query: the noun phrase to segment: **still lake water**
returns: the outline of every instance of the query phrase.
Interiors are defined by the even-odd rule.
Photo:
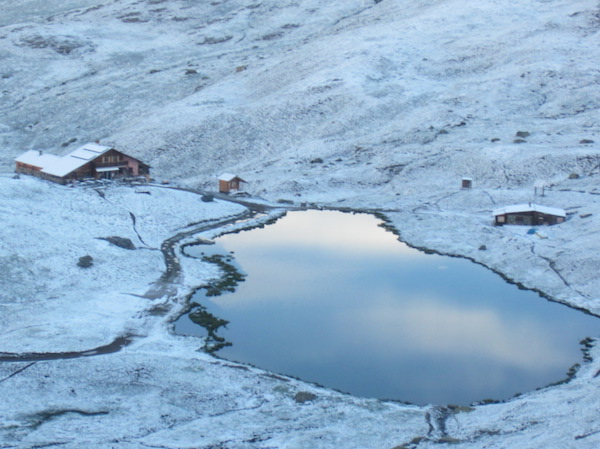
[[[186,252],[200,257],[201,253],[232,253],[237,267],[248,276],[233,292],[209,298],[201,291],[193,298],[212,314],[230,322],[217,333],[233,344],[218,351],[218,355],[229,360],[249,363],[272,372],[289,375],[359,396],[406,401],[417,404],[466,404],[487,399],[505,399],[564,379],[569,368],[582,360],[580,340],[599,335],[600,322],[597,318],[544,299],[534,292],[521,290],[487,269],[464,259],[429,254],[410,248],[380,226],[380,221],[372,215],[322,211],[291,212],[271,226],[219,237],[216,245],[187,248]],[[204,330],[184,316],[176,324],[176,333],[206,335]]]

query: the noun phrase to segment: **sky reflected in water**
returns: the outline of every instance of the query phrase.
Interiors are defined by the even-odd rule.
[[[379,226],[380,221],[371,215],[319,211],[291,212],[272,226],[218,238],[218,251],[234,253],[235,261],[247,276],[234,293],[206,299],[200,292],[196,298],[210,313],[231,322],[218,333],[233,344],[217,353],[227,359],[250,363],[277,373],[286,374],[361,396],[406,401],[418,404],[465,404],[489,398],[505,399],[562,379],[570,366],[581,361],[579,341],[588,336],[598,336],[599,319],[548,301],[533,292],[520,290],[485,268],[462,259],[426,254],[410,248]],[[179,333],[203,333],[185,317],[176,324]],[[196,247],[197,255],[206,248]]]

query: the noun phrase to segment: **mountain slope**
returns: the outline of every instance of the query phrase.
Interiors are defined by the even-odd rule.
[[[422,160],[428,159],[432,177],[469,173],[469,161],[476,160],[485,184],[508,187],[519,179],[505,180],[497,164],[538,165],[541,156],[561,159],[559,166],[547,161],[541,168],[549,178],[583,168],[577,158],[595,153],[595,149],[578,142],[597,140],[600,73],[594,63],[598,60],[598,5],[592,1],[539,1],[522,4],[501,0],[466,5],[460,1],[354,1],[324,5],[317,2],[254,2],[232,1],[209,4],[192,2],[151,0],[146,2],[118,1],[59,13],[38,22],[3,26],[0,52],[3,62],[1,144],[4,165],[24,149],[72,147],[88,140],[108,140],[151,163],[157,176],[180,179],[195,184],[209,183],[220,170],[239,170],[256,183],[257,191],[286,190],[285,185],[263,182],[266,165],[281,179],[291,165],[300,170],[312,170],[311,160],[321,157],[334,165],[322,175],[331,187],[358,181],[376,186],[391,180],[388,167],[415,166],[423,178]],[[308,191],[315,184],[296,179],[289,182],[289,192]],[[524,144],[514,144],[518,130],[530,133]],[[450,174],[445,159],[450,158],[453,169]],[[375,165],[365,169],[365,160]]]

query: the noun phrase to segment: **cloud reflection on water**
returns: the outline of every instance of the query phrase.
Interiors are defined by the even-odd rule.
[[[334,250],[339,253],[349,253],[365,256],[373,254],[379,255],[390,254],[403,254],[407,257],[416,258],[425,256],[424,252],[416,252],[405,244],[399,241],[395,235],[378,226],[382,222],[372,215],[366,214],[353,214],[350,220],[340,220],[340,215],[350,216],[339,212],[310,211],[291,212],[274,224],[267,227],[237,234],[225,235],[219,239],[226,248],[229,242],[235,241],[235,245],[238,250],[252,247],[264,249],[283,246],[289,248],[295,247]]]
[[[586,335],[584,327],[597,329],[597,321],[565,307],[548,303],[533,292],[519,290],[488,270],[464,260],[424,254],[408,247],[377,225],[379,221],[373,216],[312,211],[290,214],[275,224],[262,229],[223,236],[218,242],[228,251],[234,251],[236,261],[248,276],[235,293],[204,301],[214,315],[231,321],[224,335],[234,345],[219,352],[222,357],[248,362],[269,370],[298,377],[364,396],[407,400],[417,403],[466,403],[488,397],[507,398],[518,391],[526,391],[560,379],[577,358],[577,341]]]
[[[555,334],[542,327],[535,321],[514,317],[509,321],[495,310],[490,308],[466,307],[459,304],[452,305],[432,297],[411,298],[407,301],[399,301],[396,294],[377,300],[372,299],[363,307],[340,310],[338,317],[333,317],[340,333],[346,334],[345,338],[353,344],[372,351],[384,350],[387,356],[404,357],[416,353],[421,354],[425,353],[432,357],[444,356],[459,359],[466,357],[492,360],[526,370],[543,371],[563,366],[572,360],[572,354],[555,341]],[[361,331],[347,334],[347,328],[359,329]]]

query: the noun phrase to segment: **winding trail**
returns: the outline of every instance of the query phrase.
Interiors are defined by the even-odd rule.
[[[149,299],[156,299],[162,297],[171,298],[177,294],[177,284],[180,279],[181,273],[181,264],[176,253],[176,249],[179,243],[184,239],[192,235],[202,232],[218,228],[244,220],[252,218],[256,215],[256,212],[248,210],[243,213],[233,217],[226,218],[221,220],[208,222],[194,227],[187,231],[181,232],[169,238],[163,242],[160,249],[165,260],[166,269],[161,276],[150,288],[143,296]]]
[[[182,267],[176,252],[179,243],[184,239],[198,233],[219,228],[253,218],[257,215],[277,209],[296,210],[303,209],[297,207],[280,205],[276,207],[255,202],[221,193],[207,192],[189,188],[157,185],[148,185],[148,187],[165,188],[184,191],[203,196],[209,196],[221,200],[236,203],[246,207],[245,211],[234,216],[225,217],[221,219],[209,220],[195,224],[185,231],[180,232],[164,241],[160,248],[164,258],[166,268],[161,276],[142,297],[152,300],[160,298],[173,299],[178,293],[178,283],[181,279]],[[0,352],[0,362],[32,362],[80,358],[115,353],[131,344],[138,335],[129,334],[118,337],[109,344],[82,351],[32,353],[12,353]],[[130,213],[131,218],[135,229],[136,220],[134,215]],[[139,239],[144,243],[141,237],[138,232]]]
[[[63,352],[53,353],[6,353],[0,352],[0,362],[31,362],[77,358],[108,354],[116,352],[129,345],[134,340],[135,336],[133,335],[125,335],[117,338],[112,342],[108,344],[88,350],[82,351]]]
[[[176,249],[179,243],[184,239],[190,236],[203,232],[216,229],[242,221],[249,220],[259,214],[265,213],[276,209],[299,210],[300,208],[292,206],[274,206],[258,203],[245,199],[234,197],[227,194],[208,192],[196,189],[172,186],[154,185],[148,185],[148,187],[163,188],[188,192],[196,194],[200,196],[209,196],[213,198],[238,204],[244,206],[247,210],[242,213],[232,217],[228,217],[218,220],[211,220],[199,223],[187,230],[179,233],[169,238],[163,242],[160,248],[165,261],[166,270],[161,276],[142,297],[150,299],[155,299],[163,297],[171,298],[177,295],[177,284],[180,279],[181,273],[181,265],[178,257],[176,253]]]

